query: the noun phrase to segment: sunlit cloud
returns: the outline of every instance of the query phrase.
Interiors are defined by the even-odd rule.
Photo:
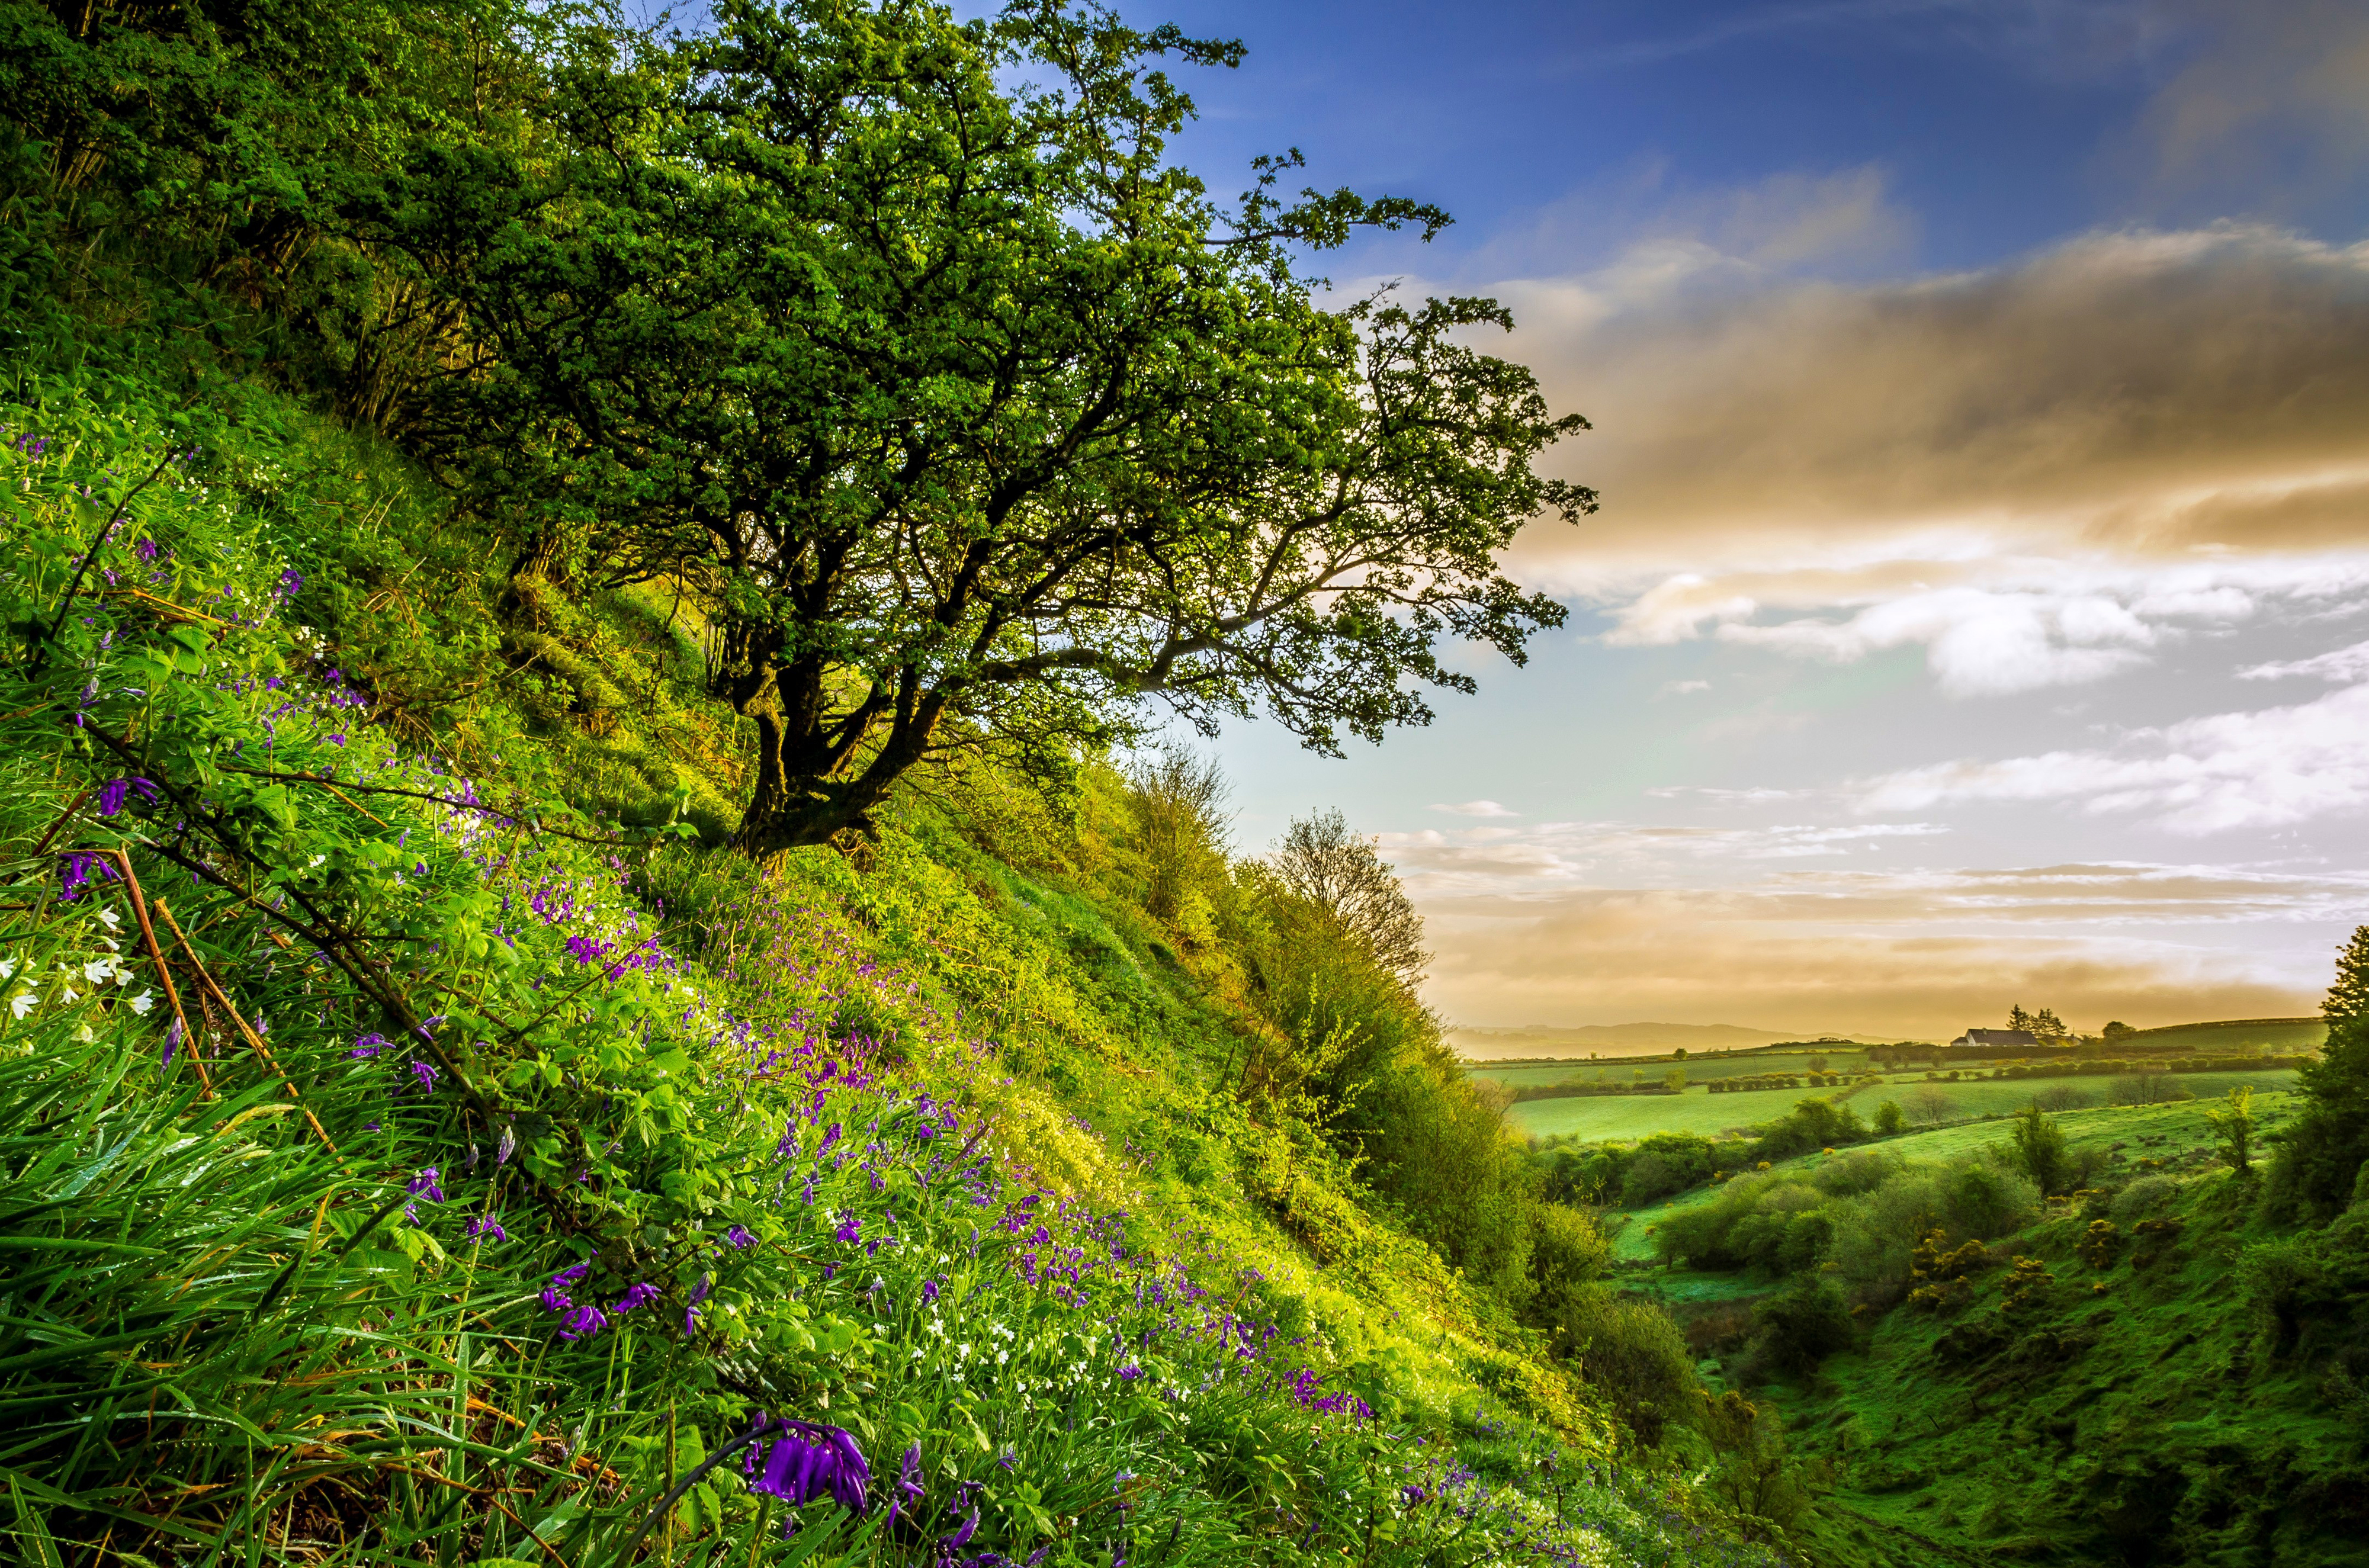
[[[1951,803],[2068,802],[2098,814],[2139,813],[2171,832],[2192,835],[2282,826],[2369,808],[2369,683],[2346,687],[2307,703],[2252,711],[2200,715],[2168,726],[2130,729],[2113,747],[1982,761],[1960,761],[1895,772],[1863,783],[1857,794],[1865,812],[1926,812]]]

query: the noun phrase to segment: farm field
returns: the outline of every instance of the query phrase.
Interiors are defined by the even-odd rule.
[[[1681,1064],[1660,1060],[1642,1067],[1635,1059],[1563,1061],[1548,1064],[1505,1065],[1485,1062],[1467,1063],[1468,1076],[1516,1088],[1554,1084],[1572,1081],[1595,1082],[1601,1073],[1606,1082],[1629,1082],[1641,1070],[1648,1080],[1656,1079],[1675,1065],[1684,1067],[1691,1085],[1716,1078],[1778,1073],[1805,1074],[1814,1058],[1823,1058],[1834,1072],[1860,1071],[1867,1063],[1862,1051],[1857,1047],[1840,1047],[1812,1052],[1723,1057],[1690,1057]]]
[[[2257,1044],[2271,1052],[2283,1054],[2318,1049],[2326,1038],[2327,1025],[2323,1020],[2313,1019],[2239,1028],[2203,1024],[2158,1033],[2147,1032],[2129,1041],[2126,1048],[2134,1055],[2168,1047],[2188,1047],[2201,1052],[2233,1052]]]
[[[2165,1141],[2144,1151],[2159,1157],[2212,1146],[2214,1135],[2204,1116],[2202,1087],[2199,1101],[2145,1106],[2103,1106],[2058,1114],[2054,1118],[2074,1150],[2161,1137]],[[1775,1164],[1776,1170],[1813,1170],[1828,1159],[1875,1147],[1910,1161],[1939,1161],[1967,1154],[2008,1137],[2004,1120],[1979,1120],[1905,1134],[1892,1139],[1855,1145],[1832,1156],[1818,1151]],[[1652,1258],[1649,1230],[1669,1216],[1710,1201],[1718,1189],[1705,1185],[1622,1216],[1606,1215],[1616,1261],[1641,1261]],[[1726,1275],[1698,1276],[1683,1271],[1669,1277],[1677,1288],[1672,1299],[1724,1296],[1741,1276]],[[2290,1092],[2258,1093],[2254,1110],[2264,1130],[2275,1130],[2299,1102]],[[2200,1075],[2191,1086],[2201,1086],[2208,1076],[2237,1081],[2245,1075]]]
[[[1509,1107],[1507,1120],[1521,1132],[1532,1138],[1569,1136],[1586,1140],[1635,1139],[1667,1130],[1709,1135],[1773,1120],[1806,1097],[1828,1092],[1797,1089],[1714,1094],[1692,1082],[1682,1095],[1583,1097],[1530,1101]],[[1883,1083],[1860,1090],[1848,1103],[1864,1117],[1887,1098],[1910,1110],[1908,1097],[1928,1088],[1951,1099],[1952,1117],[1977,1117],[2016,1111],[2050,1087],[2069,1086],[2098,1100],[2107,1093],[2112,1078],[2072,1076],[2018,1080],[1968,1079],[1928,1082],[1920,1071],[1888,1076]],[[2215,1097],[2240,1084],[2250,1084],[2262,1094],[2287,1089],[2296,1077],[2292,1069],[2263,1071],[2179,1074],[2179,1081],[2200,1098]]]

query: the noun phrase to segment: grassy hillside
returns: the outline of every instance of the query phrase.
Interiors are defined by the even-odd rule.
[[[132,375],[20,371],[1,413],[14,624],[60,626],[0,674],[1,975],[2,1404],[15,1554],[29,1562],[1768,1562],[1775,1528],[1625,1446],[1604,1399],[1516,1321],[1510,1297],[1453,1270],[1285,1099],[1242,1090],[1283,1058],[1231,950],[1143,908],[1116,776],[1088,768],[1065,810],[993,768],[937,775],[889,810],[875,838],[753,865],[698,841],[736,794],[732,723],[698,694],[694,635],[648,591],[514,588],[417,475],[385,452],[252,384],[193,372],[194,396]]]
[[[2308,1019],[2255,1023],[2207,1023],[2139,1031],[2124,1039],[2124,1047],[2139,1055],[2150,1050],[2186,1048],[2203,1054],[2258,1048],[2269,1055],[2318,1050],[2329,1032],[2324,1019]]]
[[[2204,1106],[2194,1102],[2166,1104],[2106,1106],[2061,1113],[2054,1119],[2074,1151],[2096,1150],[2107,1156],[2107,1168],[2127,1177],[2136,1172],[2196,1166],[2209,1161],[2215,1138]],[[2000,1119],[1986,1118],[1899,1135],[1875,1145],[1886,1153],[1911,1162],[1944,1162],[2005,1147],[2009,1130]],[[1654,1204],[1621,1212],[1611,1231],[1615,1257],[1626,1262],[1651,1258],[1654,1228],[1671,1216],[1703,1205],[1716,1197],[1716,1189],[1706,1185]],[[2254,1103],[2265,1131],[2275,1131],[2294,1112],[2294,1095],[2276,1092],[2260,1094]],[[1806,1175],[1835,1161],[1853,1158],[1856,1149],[1830,1153],[1817,1150],[1772,1164],[1775,1171]],[[1741,1294],[1757,1294],[1766,1287],[1738,1282]]]

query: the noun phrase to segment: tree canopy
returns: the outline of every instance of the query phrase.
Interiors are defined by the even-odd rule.
[[[706,617],[712,691],[755,723],[755,781],[739,842],[760,854],[861,827],[899,775],[937,749],[988,738],[1046,755],[1121,733],[1147,698],[1202,724],[1262,706],[1319,750],[1430,718],[1422,687],[1471,688],[1433,652],[1442,637],[1490,645],[1518,663],[1528,632],[1561,622],[1561,606],[1507,579],[1495,558],[1533,515],[1591,510],[1590,492],[1534,472],[1537,455],[1584,420],[1551,415],[1528,371],[1469,347],[1473,329],[1511,326],[1494,301],[1368,295],[1326,309],[1295,259],[1367,227],[1438,229],[1446,214],[1408,200],[1279,189],[1298,155],[1261,160],[1249,192],[1223,204],[1167,150],[1193,109],[1162,64],[1231,65],[1238,45],[1130,29],[1099,7],[1017,0],[993,19],[960,24],[930,4],[729,1],[712,36],[668,40],[625,59],[593,50],[555,73],[556,144],[511,152],[427,150],[390,184],[372,223],[460,305],[469,345],[422,419],[451,462],[535,500],[536,555],[563,551],[608,578],[679,579]]]

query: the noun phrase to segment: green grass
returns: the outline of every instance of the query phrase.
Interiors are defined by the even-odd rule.
[[[1697,1083],[1679,1095],[1577,1097],[1524,1102],[1510,1108],[1507,1118],[1520,1132],[1534,1138],[1569,1136],[1586,1140],[1631,1139],[1670,1130],[1709,1135],[1774,1120],[1806,1097],[1836,1093],[1804,1088],[1713,1094]],[[1976,1117],[2006,1114],[2024,1107],[2037,1093],[2066,1085],[2096,1100],[2103,1098],[2113,1080],[2100,1076],[2008,1080],[1926,1081],[1918,1072],[1888,1076],[1883,1083],[1857,1091],[1848,1103],[1865,1118],[1886,1099],[1911,1110],[1911,1096],[1928,1089],[1951,1100],[1951,1117]],[[2265,1093],[2284,1089],[2295,1080],[2292,1069],[2249,1072],[2179,1075],[2181,1082],[2201,1098],[2216,1096],[2243,1082]]]
[[[2054,1118],[2072,1150],[2123,1145],[2122,1165],[2140,1158],[2179,1157],[2211,1149],[2214,1138],[2201,1100],[2145,1106],[2103,1106],[2058,1114]],[[1810,1171],[1826,1161],[1873,1146],[1911,1161],[1940,1162],[1973,1153],[2008,1138],[2004,1120],[1971,1121],[1854,1146],[1831,1156],[1817,1151],[1777,1163],[1771,1169]],[[1612,1246],[1615,1259],[1630,1263],[1653,1257],[1649,1230],[1671,1215],[1710,1202],[1719,1189],[1704,1185],[1613,1219]],[[2265,1130],[2275,1130],[2300,1102],[2292,1093],[2258,1093],[2254,1112]],[[1733,1278],[1726,1276],[1690,1276],[1681,1270],[1666,1278]]]

